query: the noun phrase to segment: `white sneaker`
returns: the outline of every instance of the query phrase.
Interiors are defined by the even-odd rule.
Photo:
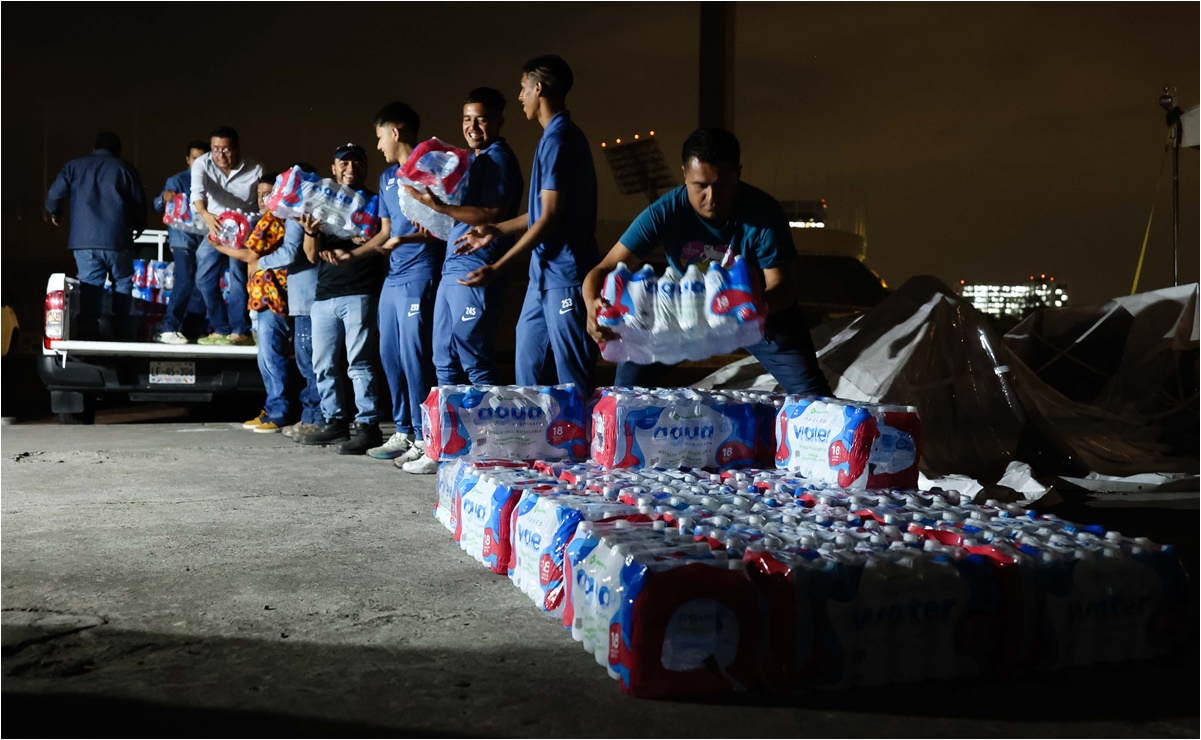
[[[394,465],[398,468],[402,468],[404,464],[424,457],[425,447],[425,442],[421,440],[415,440],[409,448],[403,453],[393,459]]]
[[[379,459],[392,459],[400,456],[412,448],[414,441],[414,435],[411,433],[404,433],[396,432],[385,442],[379,446],[368,449],[366,453],[368,456]]]
[[[181,333],[176,331],[174,332],[163,332],[155,336],[155,342],[172,345],[187,345],[190,341]]]
[[[417,475],[428,475],[437,473],[439,465],[437,461],[427,456],[423,455],[419,458],[405,463],[400,468],[405,472]]]

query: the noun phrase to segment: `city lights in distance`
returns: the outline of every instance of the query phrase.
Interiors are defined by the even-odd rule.
[[[1049,283],[1053,277],[1048,277],[1046,273],[1030,274],[1028,283],[1017,285],[999,285],[967,284],[965,279],[960,280],[960,294],[979,310],[999,318],[1007,317],[1020,319],[1038,308],[1060,308],[1068,305],[1069,298],[1066,286],[1059,284],[1054,286]]]
[[[790,228],[798,228],[802,229],[807,228],[825,228],[825,222],[811,221],[789,221]]]

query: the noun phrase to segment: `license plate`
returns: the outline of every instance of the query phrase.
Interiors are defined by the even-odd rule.
[[[196,379],[195,362],[165,362],[151,361],[150,366],[149,383],[154,384],[184,384],[195,385]]]

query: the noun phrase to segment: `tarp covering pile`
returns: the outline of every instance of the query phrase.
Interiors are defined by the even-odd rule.
[[[1075,477],[1128,476],[1140,473],[1197,474],[1198,376],[1197,284],[1112,300],[1103,305],[1038,311],[1007,335],[999,335],[983,314],[934,277],[915,277],[869,311],[839,325],[826,325],[813,330],[819,361],[838,398],[917,406],[927,434],[922,466],[929,476],[959,474],[993,482],[1015,461],[1025,462],[1040,474]],[[716,371],[696,385],[706,388],[776,389],[775,381],[752,356]]]

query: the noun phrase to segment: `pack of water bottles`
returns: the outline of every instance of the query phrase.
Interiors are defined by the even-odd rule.
[[[432,388],[422,407],[423,432],[427,456],[443,462],[459,458],[476,460],[490,458],[513,459],[584,459],[588,453],[583,401],[572,384],[552,386],[489,386],[449,385]]]
[[[207,224],[202,219],[194,217],[187,193],[176,193],[172,200],[164,204],[164,213],[161,221],[168,227],[189,234],[203,234],[208,232]]]
[[[460,205],[466,192],[471,158],[471,150],[454,147],[436,138],[418,144],[398,172],[398,183],[412,187],[417,191],[430,194],[440,202],[450,205]],[[447,215],[435,211],[411,196],[403,187],[399,187],[400,206],[403,214],[412,222],[421,226],[439,239],[446,240],[455,220]]]
[[[700,360],[755,344],[762,340],[766,308],[757,274],[741,256],[735,256],[727,266],[713,261],[703,273],[696,262],[692,263],[683,275],[670,265],[659,278],[649,264],[633,273],[621,262],[606,278],[601,294],[607,304],[598,310],[597,323],[620,335],[620,340],[606,342],[601,346],[602,357],[613,362],[629,361],[641,364],[656,362],[672,364],[687,360]]]
[[[782,401],[777,418],[775,461],[777,465],[816,483],[835,485],[846,489],[916,488],[923,441],[921,420],[915,408],[908,406],[864,403],[800,396],[787,396]]]
[[[783,396],[740,391],[716,392],[694,389],[600,388],[590,403],[591,437],[591,458],[602,465],[615,468],[669,467],[680,468],[708,467],[723,468],[771,464],[772,421]]]
[[[931,679],[1008,675],[1148,657],[1168,651],[1184,635],[1192,607],[1187,576],[1172,548],[993,500],[978,505],[954,492],[889,489],[861,492],[823,487],[779,469],[728,470],[608,469],[594,462],[540,461],[527,468],[510,461],[457,461],[439,470],[438,519],[458,522],[460,546],[499,575],[507,574],[541,611],[552,613],[629,694],[648,697],[672,697],[742,691],[788,696],[808,691]],[[443,507],[458,507],[458,513],[444,518]]]
[[[133,264],[133,273],[131,293],[135,299],[151,303],[166,304],[169,292],[173,284],[173,271],[172,264],[165,261],[134,259]]]
[[[377,234],[379,229],[378,196],[344,186],[329,178],[321,178],[294,166],[277,176],[273,189],[265,201],[268,208],[276,217],[284,219],[298,218],[303,215],[311,215],[320,220],[322,232],[343,239],[361,238],[369,239]]]
[[[250,214],[237,209],[222,212],[218,217],[218,226],[215,241],[225,246],[233,248],[241,248],[257,220],[259,214]]]

